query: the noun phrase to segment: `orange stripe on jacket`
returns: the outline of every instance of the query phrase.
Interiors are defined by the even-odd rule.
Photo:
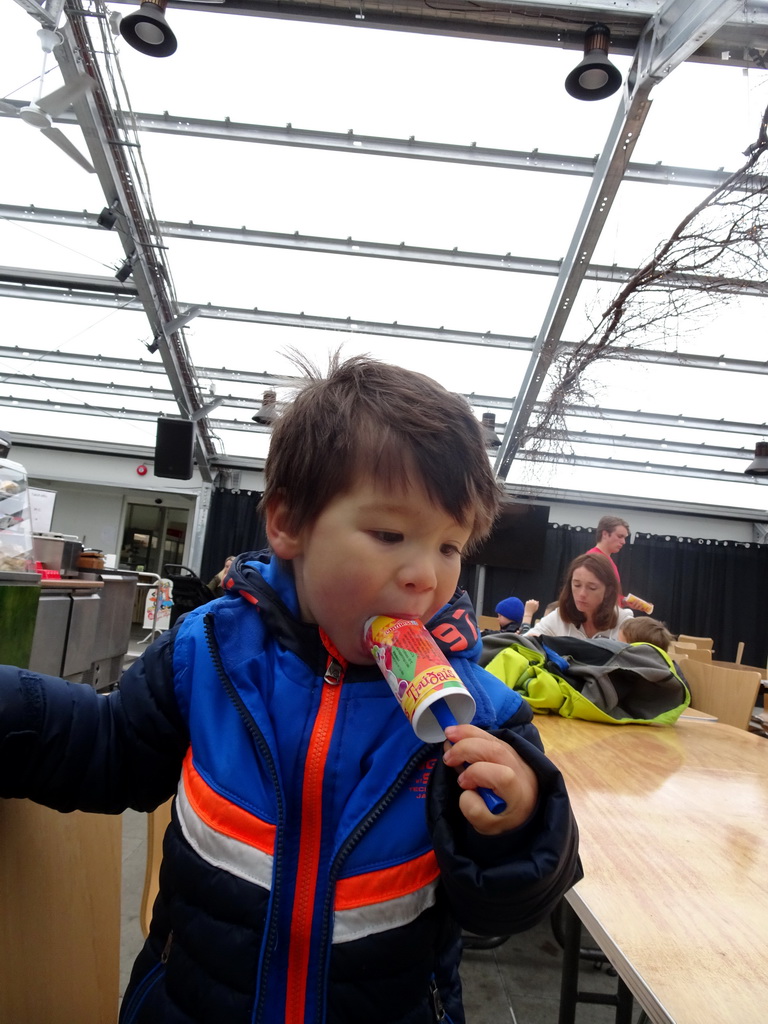
[[[336,885],[335,902],[335,910],[340,911],[387,901],[413,893],[424,887],[436,879],[439,874],[439,868],[434,850],[400,865],[339,880]]]
[[[183,769],[183,777],[184,787],[190,804],[198,816],[209,826],[217,832],[241,841],[266,853],[272,855],[274,851],[276,827],[261,820],[253,814],[237,806],[216,792],[207,784],[194,767],[191,748],[185,757]]]
[[[304,768],[302,796],[301,841],[292,922],[286,990],[286,1008],[284,1024],[303,1024],[305,1018],[306,986],[311,949],[311,940],[317,877],[319,871],[322,837],[323,784],[326,762],[339,702],[342,683],[335,685],[324,684],[321,692],[320,703],[313,727]]]

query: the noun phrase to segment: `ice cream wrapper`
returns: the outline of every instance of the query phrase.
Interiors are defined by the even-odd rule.
[[[423,624],[418,619],[398,619],[385,616],[380,616],[369,620],[365,628],[366,643],[417,736],[425,742],[440,742],[445,733],[429,707],[437,701],[444,698],[458,724],[470,723],[475,713],[475,700],[456,674]]]
[[[632,594],[628,594],[626,598],[627,602],[632,601],[637,609],[642,611],[648,615],[652,615],[654,608],[654,604],[638,597]]]

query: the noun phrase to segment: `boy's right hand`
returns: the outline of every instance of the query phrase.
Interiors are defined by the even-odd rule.
[[[533,812],[538,796],[538,781],[534,772],[510,745],[476,726],[460,725],[446,728],[447,742],[443,757],[444,763],[459,770],[458,784],[464,790],[459,800],[459,807],[463,815],[478,833],[485,835],[498,835],[512,830],[525,823]],[[480,794],[475,791],[481,787],[491,789],[506,802],[506,810],[498,815],[491,814]]]

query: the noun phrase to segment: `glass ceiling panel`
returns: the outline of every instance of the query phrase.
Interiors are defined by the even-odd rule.
[[[690,62],[680,66],[653,90],[651,109],[634,151],[633,160],[648,163],[662,162],[666,164],[733,170],[744,161],[743,150],[756,138],[766,101],[766,72],[755,68],[718,67]]]
[[[766,400],[766,377],[762,374],[725,374],[705,369],[631,360],[600,360],[591,376],[595,381],[595,394],[601,406],[661,413],[682,413],[712,419],[764,422],[768,407]]]
[[[623,268],[636,268],[645,264],[653,255],[660,243],[666,241],[681,221],[708,196],[710,190],[669,184],[655,184],[625,180],[620,187],[595,250],[592,262],[601,265],[616,265]]]
[[[142,135],[143,158],[151,181],[154,202],[163,220],[232,227],[355,239],[499,254],[507,253],[545,258],[566,251],[590,183],[587,178],[363,154],[318,151],[297,147],[244,143],[147,133]],[[167,168],[183,162],[184,174],[167,174]],[[223,163],[214,181],[210,169]]]
[[[403,261],[177,239],[167,239],[168,254],[180,300],[285,312],[301,312],[338,317],[350,316],[372,321],[514,334],[529,337],[535,336],[555,282],[553,277]]]
[[[62,226],[32,221],[4,219],[0,221],[0,266],[50,270],[70,274],[82,274],[108,277],[114,275],[116,267],[123,262],[125,255],[116,233],[106,231]],[[91,212],[99,212],[103,207],[103,196],[97,209],[91,206]],[[35,206],[42,207],[43,203],[35,202]]]
[[[601,103],[581,103],[565,95],[562,82],[579,55],[550,48],[173,9],[171,21],[180,46],[169,60],[152,60],[116,40],[122,74],[133,111],[346,133],[589,158],[600,154],[618,106],[618,96]],[[250,420],[267,384],[249,377],[296,373],[285,350],[292,346],[324,365],[328,352],[343,343],[345,353],[367,352],[426,373],[471,398],[477,415],[490,408],[502,429],[528,366],[529,351],[368,334],[354,327],[360,321],[536,338],[555,286],[555,276],[177,238],[168,234],[165,255],[180,308],[193,304],[350,319],[349,330],[333,331],[198,317],[183,332],[203,390],[229,399],[209,418],[210,431],[219,454],[248,459],[264,457],[270,438]],[[563,261],[590,185],[589,177],[141,133],[141,151],[158,220],[407,246],[552,261]],[[574,442],[579,456],[743,472],[743,459],[665,451],[663,440],[750,450],[756,436],[632,422],[632,411],[764,423],[765,375],[721,372],[626,361],[605,363],[596,370],[598,405],[628,411],[627,422],[569,419],[575,431],[655,439],[655,450]],[[80,407],[67,412],[2,406],[0,418],[9,431],[154,446],[155,414],[178,415],[165,374],[0,356],[0,375],[15,397]],[[755,137],[768,94],[765,72],[685,64],[658,87],[631,162],[734,170]],[[109,307],[0,298],[5,345],[135,360],[161,367],[145,314]],[[0,203],[96,213],[106,204],[101,184],[19,119],[1,117],[0,140],[5,155]],[[513,462],[509,483],[646,495],[765,509],[767,491],[749,486],[655,473],[534,464],[522,458]],[[670,185],[623,182],[591,263],[633,268],[647,257],[707,190]],[[0,265],[111,277],[125,257],[116,232],[0,220]],[[662,340],[669,350],[765,361],[765,300],[741,298],[695,318],[667,323]],[[33,20],[13,2],[0,11],[0,94],[28,100],[42,59]],[[577,342],[622,284],[586,281],[562,337]],[[78,149],[87,152],[82,130],[63,127]],[[94,392],[50,382],[71,379],[93,384]],[[50,92],[62,79],[52,70],[43,88]],[[101,417],[81,415],[85,406],[108,409]],[[625,77],[630,59],[611,56]],[[215,369],[242,372],[240,381]]]

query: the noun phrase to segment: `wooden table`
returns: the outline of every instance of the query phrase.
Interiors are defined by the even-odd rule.
[[[5,1024],[116,1024],[120,989],[122,817],[81,813],[61,814],[27,800],[0,800],[0,1023]]]
[[[563,771],[579,828],[585,877],[566,898],[654,1024],[703,1024],[710,1021],[763,1024],[768,1014],[768,745],[765,739],[717,722],[681,718],[674,727],[613,726],[551,716],[535,717],[549,756]]]

